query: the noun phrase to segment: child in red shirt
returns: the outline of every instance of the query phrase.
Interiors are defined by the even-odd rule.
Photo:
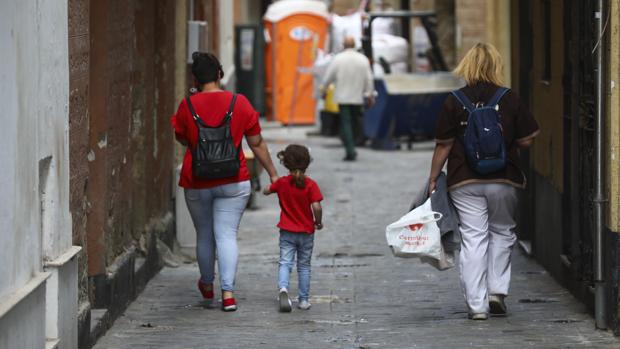
[[[292,144],[286,147],[284,151],[278,152],[278,157],[283,165],[290,171],[289,175],[281,178],[264,189],[265,196],[277,192],[281,209],[281,214],[278,226],[280,230],[280,238],[279,242],[280,250],[278,283],[280,311],[289,313],[292,309],[292,304],[288,294],[289,279],[296,254],[299,284],[298,288],[299,296],[299,309],[306,310],[310,308],[309,297],[311,266],[311,259],[314,241],[315,228],[319,230],[323,228],[322,221],[322,210],[320,202],[324,199],[317,184],[304,174],[311,161],[308,149],[304,146]]]

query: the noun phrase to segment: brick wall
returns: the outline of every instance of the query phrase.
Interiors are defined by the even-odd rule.
[[[69,24],[69,57],[70,79],[69,132],[70,144],[70,209],[72,213],[73,230],[73,244],[86,247],[86,222],[88,207],[88,203],[86,199],[86,190],[89,172],[87,157],[89,150],[88,140],[89,120],[88,106],[89,94],[89,66],[90,54],[89,17],[89,0],[70,0],[68,4]],[[79,294],[81,302],[87,298],[87,254],[83,252],[79,260],[78,277],[80,286]]]
[[[174,95],[175,81],[175,3],[167,1],[133,0],[127,1],[69,0],[70,102],[70,139],[71,203],[74,243],[85,247],[80,263],[80,300],[93,299],[94,294],[88,278],[106,274],[108,266],[131,246],[136,246],[144,234],[151,231],[156,222],[172,212],[172,164],[173,142],[168,119],[178,104]]]
[[[456,0],[455,8],[457,28],[457,49],[456,47],[457,60],[461,59],[467,51],[477,43],[486,41],[486,4],[487,0]]]
[[[456,32],[456,27],[455,4],[454,0],[435,0],[435,10],[437,14],[437,32],[438,44],[441,50],[448,69],[451,69],[455,67],[455,60],[456,54],[455,49],[456,40],[455,36]]]

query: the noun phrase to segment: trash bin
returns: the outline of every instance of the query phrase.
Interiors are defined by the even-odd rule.
[[[447,72],[424,73],[387,75],[375,80],[375,88],[378,94],[374,106],[366,110],[364,117],[364,132],[371,140],[371,146],[376,149],[395,149],[399,147],[394,138],[406,136],[411,141],[417,137],[434,138],[436,119],[445,99],[450,92],[464,86],[464,81]]]

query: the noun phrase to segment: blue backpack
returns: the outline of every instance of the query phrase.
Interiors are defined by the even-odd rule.
[[[501,98],[510,90],[502,87],[498,89],[489,102],[482,106],[477,105],[473,105],[463,92],[459,90],[451,92],[469,113],[465,132],[462,141],[467,159],[470,167],[476,172],[483,175],[492,173],[501,170],[506,167],[506,147],[501,124],[501,117],[498,111],[498,104]]]

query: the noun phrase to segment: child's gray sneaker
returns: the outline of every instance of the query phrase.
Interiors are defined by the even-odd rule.
[[[280,312],[291,312],[292,310],[292,303],[288,295],[288,292],[286,288],[281,288],[279,292],[279,297],[278,295],[279,303],[279,308]]]
[[[308,300],[301,300],[298,305],[298,308],[302,310],[307,310],[311,308],[311,302],[310,304]]]

